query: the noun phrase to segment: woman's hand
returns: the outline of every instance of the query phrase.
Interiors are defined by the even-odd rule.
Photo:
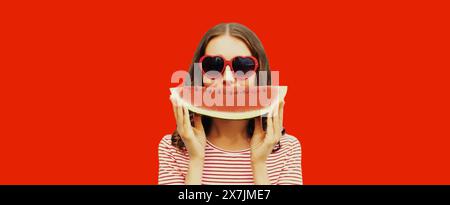
[[[283,113],[284,103],[282,100],[277,107],[276,105],[273,110],[268,113],[267,118],[267,122],[266,131],[263,130],[262,121],[261,117],[255,118],[255,127],[253,135],[251,141],[251,159],[254,178],[256,184],[270,184],[267,172],[266,161],[269,155],[272,151],[274,147],[279,141],[282,135],[283,123]]]
[[[273,110],[267,114],[267,124],[266,131],[263,130],[262,121],[261,117],[255,118],[255,127],[253,135],[251,141],[251,155],[252,161],[257,162],[265,162],[272,151],[274,147],[279,141],[281,137],[282,133],[283,125],[282,127],[283,121],[283,112],[284,102],[280,102],[278,106],[275,106]]]
[[[181,105],[181,103],[176,98],[171,97],[172,104],[177,126],[177,132],[181,137],[185,145],[190,157],[190,160],[204,160],[204,155],[206,142],[206,138],[203,126],[201,120],[201,116],[197,114],[194,114],[194,127],[192,127],[189,115],[189,111],[186,107]]]
[[[177,131],[181,137],[185,145],[189,155],[189,161],[188,170],[185,177],[185,185],[198,185],[202,183],[202,177],[206,142],[206,138],[205,134],[201,120],[201,116],[197,114],[194,114],[194,127],[192,127],[190,120],[189,113],[186,107],[181,106],[181,103],[175,99],[171,97],[172,104],[177,126]]]

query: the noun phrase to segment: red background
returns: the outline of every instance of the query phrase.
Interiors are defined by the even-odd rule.
[[[0,3],[1,38],[0,75],[1,103],[0,114],[0,184],[156,184],[158,172],[157,146],[161,138],[176,129],[169,100],[170,77],[174,70],[187,69],[197,45],[205,31],[219,22],[239,22],[251,28],[262,39],[272,67],[280,71],[281,84],[290,86],[286,100],[285,123],[288,132],[301,140],[303,151],[303,172],[305,184],[450,184],[449,67],[449,6],[439,2],[393,1],[284,2],[242,1],[224,1],[146,2],[114,1],[96,2],[60,1]]]

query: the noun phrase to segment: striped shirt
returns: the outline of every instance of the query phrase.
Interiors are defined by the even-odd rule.
[[[250,148],[239,151],[226,151],[214,145],[207,141],[205,152],[204,166],[202,176],[202,184],[209,185],[215,184],[217,185],[224,184],[228,185],[232,184],[241,185],[245,185],[254,184],[253,175],[251,165],[251,158]],[[282,185],[299,185],[303,184],[301,162],[301,147],[298,139],[290,135],[286,134],[281,137],[280,143],[281,145],[280,149],[270,154],[266,162],[269,179],[271,184]],[[176,184],[180,185],[184,184],[186,174],[188,169],[189,157],[187,152],[182,152],[171,144],[171,135],[164,136],[159,145],[159,173],[158,184],[171,185]]]

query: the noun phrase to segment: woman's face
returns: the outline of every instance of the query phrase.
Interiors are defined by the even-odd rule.
[[[223,56],[226,60],[230,60],[234,57],[239,56],[251,56],[251,52],[247,46],[243,41],[238,38],[228,35],[222,35],[216,37],[209,41],[205,50],[205,55],[219,55]],[[247,86],[256,84],[256,75],[252,75],[244,80],[235,78],[234,74],[229,65],[227,65],[223,74],[223,77],[218,79],[211,79],[203,75],[203,82],[206,87],[211,86],[219,87],[224,86],[234,86],[232,87],[241,86]]]

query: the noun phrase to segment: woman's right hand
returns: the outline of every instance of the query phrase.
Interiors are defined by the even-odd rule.
[[[171,96],[170,99],[172,103],[177,126],[177,132],[181,137],[185,145],[189,155],[191,161],[194,160],[199,160],[203,161],[205,154],[206,137],[202,123],[201,119],[201,115],[194,113],[194,127],[192,127],[189,115],[189,111],[186,107],[181,105],[181,102]]]

